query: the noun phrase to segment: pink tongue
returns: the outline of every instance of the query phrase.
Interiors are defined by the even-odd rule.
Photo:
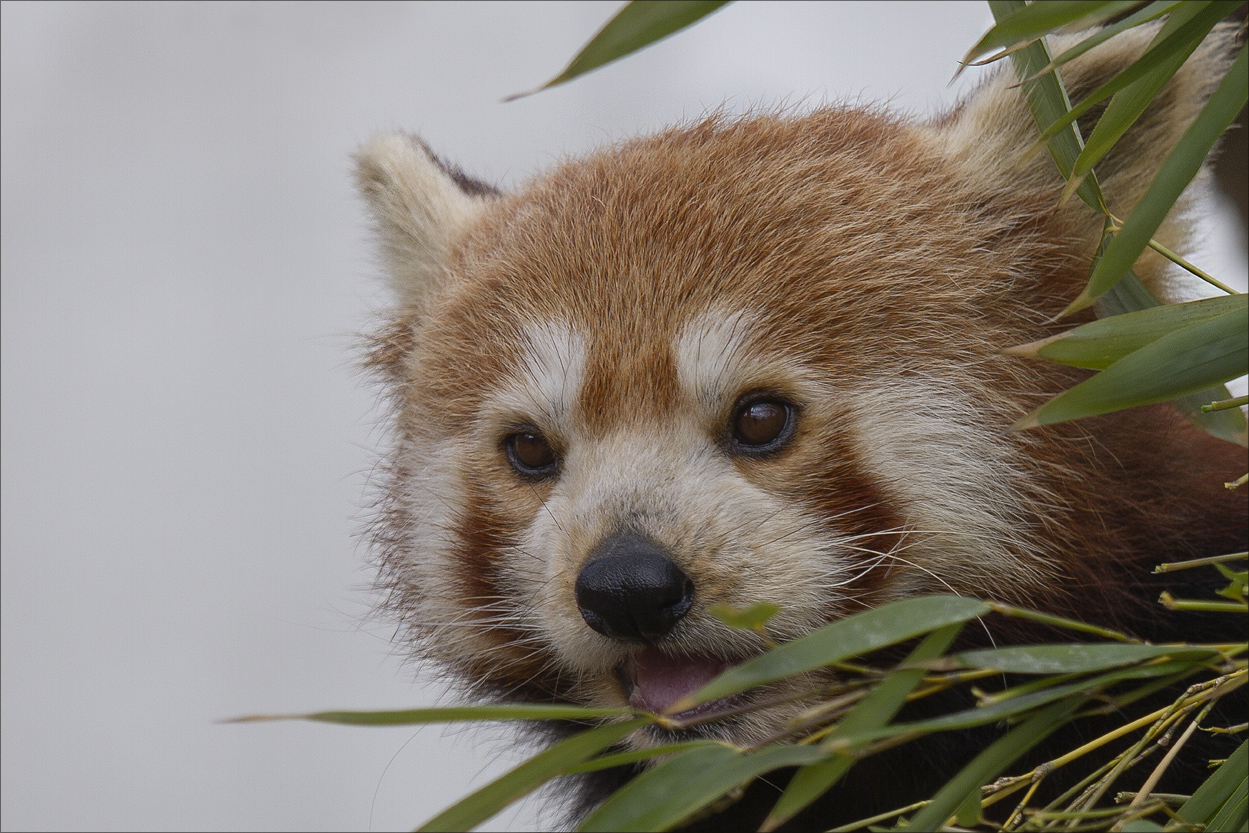
[[[630,697],[630,704],[635,708],[660,713],[681,698],[695,692],[726,668],[727,664],[704,657],[674,656],[663,653],[654,647],[647,647],[637,654],[635,660],[635,687]]]

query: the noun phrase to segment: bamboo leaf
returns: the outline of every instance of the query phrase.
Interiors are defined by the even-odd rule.
[[[1043,130],[1036,144],[1025,153],[1025,157],[1033,153],[1036,146],[1042,145],[1065,126],[1069,125],[1098,103],[1124,90],[1148,75],[1158,61],[1170,58],[1189,43],[1187,36],[1195,27],[1188,26],[1197,15],[1222,1],[1202,2],[1183,3],[1172,13],[1156,35],[1150,49],[1138,59],[1102,86],[1087,95],[1064,114]]]
[[[896,670],[877,685],[870,694],[841,720],[828,739],[832,741],[853,731],[883,727],[891,721],[924,675],[924,669],[916,667]],[[807,765],[798,770],[760,828],[764,832],[774,830],[794,816],[835,784],[857,760],[850,755],[834,755],[824,760]],[[962,629],[962,623],[956,623],[934,631],[910,654],[904,664],[932,660],[944,653]]]
[[[915,830],[936,830],[942,828],[947,820],[971,794],[1010,766],[1013,762],[1063,724],[1071,713],[1083,702],[1083,698],[1073,697],[1051,704],[1000,738],[979,754],[938,792],[926,806],[917,812],[905,829]]]
[[[1088,284],[1079,297],[1064,311],[1065,315],[1088,306],[1115,284],[1133,265],[1184,190],[1200,169],[1211,149],[1249,98],[1249,58],[1243,46],[1234,63],[1193,123],[1164,161],[1147,190],[1095,266]]]
[[[1178,19],[1182,12],[1175,13],[1155,38],[1149,49],[1134,63],[1133,70],[1142,73],[1140,77],[1114,96],[1092,132],[1085,140],[1085,146],[1074,166],[1072,179],[1082,178],[1094,167],[1137,120],[1225,13],[1226,9],[1213,2],[1170,34],[1166,33],[1169,23]]]
[[[611,830],[624,830],[622,817],[641,808],[650,808],[681,795],[686,787],[682,779],[696,777],[709,768],[720,766],[736,759],[740,754],[731,747],[719,743],[681,753],[635,777],[586,817],[578,827],[578,831]]]
[[[724,6],[729,0],[633,0],[626,5],[588,42],[561,73],[537,89],[507,97],[508,101],[559,85],[642,49],[687,27]]]
[[[1219,385],[1191,395],[1174,400],[1172,404],[1187,418],[1203,430],[1216,437],[1243,447],[1249,447],[1249,422],[1240,408],[1233,408],[1203,413],[1202,406],[1212,402],[1230,398],[1230,394],[1225,386]]]
[[[981,790],[979,785],[970,791],[957,808],[955,814],[955,824],[964,828],[972,828],[979,824],[982,818],[981,809]]]
[[[654,758],[666,756],[697,748],[715,745],[724,745],[720,742],[712,740],[692,740],[603,755],[569,768],[562,774],[570,775],[596,771],[619,766],[629,765]]]
[[[1034,118],[1040,128],[1047,127],[1063,117],[1072,107],[1058,72],[1051,72],[1021,83]],[[1064,179],[1069,178],[1074,164],[1082,149],[1083,143],[1077,125],[1073,122],[1048,140],[1048,148],[1055,163]],[[1019,79],[1031,79],[1052,62],[1050,54],[1044,40],[1038,40],[1011,55]],[[1100,213],[1106,213],[1106,204],[1095,175],[1092,173],[1077,186],[1076,192],[1085,203]],[[1006,17],[1023,9],[1036,7],[1026,5],[1020,0],[989,0],[990,9],[1000,24]]]
[[[935,595],[899,601],[836,621],[809,634],[729,669],[691,696],[686,697],[669,707],[668,713],[679,713],[701,704],[889,646],[955,623],[965,622],[989,612],[989,606],[978,600],[946,595]]]
[[[601,726],[572,736],[523,763],[431,819],[419,831],[466,831],[489,819],[512,803],[618,741],[626,735],[652,721],[644,716],[628,721]]]
[[[1126,2],[1100,2],[1085,0],[1050,0],[1044,3],[1020,4],[1013,12],[1000,16],[994,11],[997,22],[965,56],[962,63],[968,64],[995,49],[1007,48],[1019,43],[1033,40],[1067,26],[1088,27],[1143,5],[1137,0]]]
[[[583,821],[578,831],[646,831],[670,829],[732,790],[769,771],[783,767],[807,764],[823,755],[820,749],[809,746],[771,746],[752,754],[744,754],[727,746],[718,745],[687,751],[644,772],[610,797]]]
[[[1156,0],[1143,8],[1116,23],[1097,29],[1095,33],[1057,56],[1039,74],[1048,72],[1076,58],[1109,39],[1127,30],[1170,13],[1181,6],[1182,0]],[[1026,80],[1034,80],[1035,77]]]
[[[1203,404],[1230,396],[1222,385],[1174,400],[1174,406],[1193,422],[1212,435],[1243,446],[1249,446],[1249,423],[1238,408],[1204,414],[1200,409]],[[1022,83],[1035,120],[1042,127],[1057,123],[1071,108],[1059,75],[1055,71]],[[1103,305],[1133,311],[1159,305],[1152,294],[1129,270],[1101,299]],[[1077,126],[1070,120],[1046,140],[1052,157],[1064,178],[1069,177],[1083,145]],[[1019,78],[1029,79],[1051,63],[1043,41],[1037,41],[1012,56]],[[1082,181],[1076,192],[1086,204],[1098,211],[1105,212],[1105,205],[1094,171]],[[998,21],[1025,7],[1021,0],[989,0],[991,10]]]
[[[1196,323],[1162,337],[1121,359],[1091,378],[1060,394],[1016,423],[1012,428],[1018,430],[1164,401],[1193,393],[1245,374],[1249,369],[1249,312],[1239,309]]]
[[[1203,412],[1202,407],[1210,402],[1229,398],[1230,394],[1225,386],[1220,385],[1191,395],[1173,400],[1172,405],[1191,422],[1211,435],[1243,447],[1249,447],[1249,422],[1239,408],[1230,409],[1214,412]],[[1104,317],[1158,307],[1160,303],[1130,270],[1099,302],[1099,315]]]
[[[875,741],[902,735],[919,736],[936,732],[968,729],[1018,717],[1032,710],[1069,697],[1097,692],[1117,683],[1129,680],[1157,680],[1164,677],[1163,683],[1167,685],[1202,669],[1205,664],[1186,660],[1176,660],[1158,664],[1138,666],[1112,671],[1082,680],[1057,685],[1009,698],[993,700],[991,704],[920,721],[895,724],[877,729],[865,729],[847,733],[842,737],[825,744],[839,750],[853,751]],[[1122,704],[1131,700],[1131,694],[1120,694],[1115,697]]]
[[[1157,306],[1135,312],[1105,317],[1043,340],[1005,350],[1006,354],[1041,358],[1066,365],[1091,369],[1105,369],[1120,359],[1170,333],[1228,312],[1249,309],[1249,296],[1244,294],[1203,299],[1184,303]]]
[[[387,726],[456,722],[516,720],[591,720],[606,717],[632,716],[633,710],[616,708],[590,708],[574,706],[539,705],[493,705],[446,707],[385,711],[332,711],[302,714],[272,715],[258,715],[239,718],[226,722],[258,722],[282,720],[305,720],[350,725]]]
[[[764,603],[758,603],[741,610],[736,609],[727,605],[713,605],[708,607],[708,613],[731,627],[742,629],[755,630],[760,628],[776,614],[780,611],[780,607],[774,604]]]
[[[1249,781],[1242,780],[1234,793],[1211,819],[1206,828],[1210,831],[1231,830],[1244,831],[1249,820]]]
[[[1199,660],[1219,655],[1216,650],[1202,648],[1124,644],[1055,644],[978,650],[955,654],[952,658],[960,667],[990,669],[1011,673],[1036,674],[1056,674],[1087,673],[1163,657],[1185,660]]]
[[[1216,592],[1219,595],[1241,603],[1246,603],[1246,587],[1249,583],[1249,572],[1232,570],[1219,562],[1216,567],[1223,576],[1229,580],[1229,584]]]
[[[1234,827],[1216,828],[1208,825],[1224,805],[1234,796],[1239,786],[1244,785],[1249,766],[1249,742],[1241,744],[1236,750],[1198,789],[1178,810],[1179,817],[1188,824],[1206,824],[1208,829],[1238,829]]]

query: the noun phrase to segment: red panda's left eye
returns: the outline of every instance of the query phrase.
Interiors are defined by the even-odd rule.
[[[794,409],[789,403],[777,399],[759,398],[742,401],[735,412],[730,425],[732,442],[739,448],[754,452],[771,450],[784,444],[792,433]]]
[[[508,436],[505,443],[508,458],[511,463],[520,473],[530,476],[544,476],[553,474],[558,465],[557,455],[543,435],[536,431],[523,431]]]

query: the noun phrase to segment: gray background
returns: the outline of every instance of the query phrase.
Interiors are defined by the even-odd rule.
[[[2,540],[2,788],[0,823],[5,829],[408,829],[517,760],[502,731],[363,729],[299,723],[218,725],[221,718],[256,712],[405,707],[449,701],[431,679],[393,657],[388,627],[368,620],[371,575],[355,534],[362,523],[365,485],[379,439],[374,394],[357,371],[353,344],[383,300],[360,204],[351,191],[349,154],[375,130],[406,126],[479,177],[511,185],[563,156],[726,105],[733,110],[785,100],[800,108],[858,97],[922,115],[953,101],[966,82],[947,87],[958,59],[990,21],[983,3],[739,4],[641,55],[562,88],[506,105],[499,99],[552,77],[617,7],[612,3],[78,5],[5,2],[2,13]],[[1208,267],[1244,281],[1243,237],[1217,205]],[[494,820],[493,828],[526,829],[543,822],[531,802]]]

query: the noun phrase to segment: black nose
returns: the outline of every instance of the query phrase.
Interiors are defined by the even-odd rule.
[[[653,644],[663,638],[690,609],[694,593],[694,583],[667,557],[663,550],[647,538],[634,532],[623,532],[607,538],[591,554],[576,580],[575,595],[581,614],[589,626],[599,633],[618,639]]]

